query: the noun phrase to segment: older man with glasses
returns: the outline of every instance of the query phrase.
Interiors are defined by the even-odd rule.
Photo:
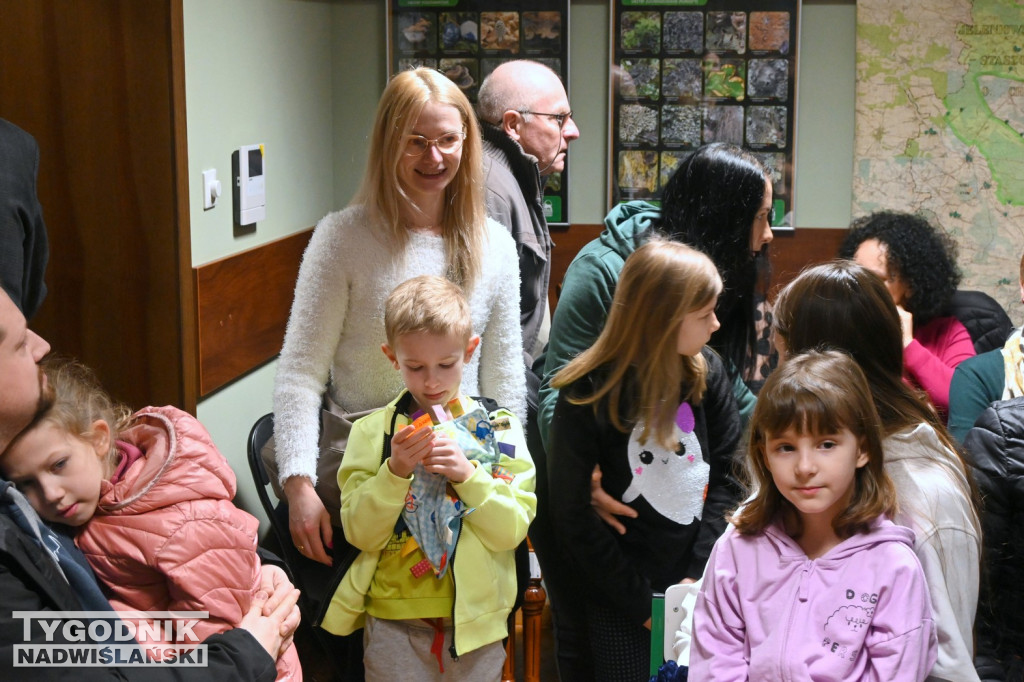
[[[501,64],[482,83],[478,97],[478,115],[483,133],[484,169],[488,215],[509,229],[518,247],[521,282],[521,324],[526,367],[528,411],[527,436],[529,448],[537,467],[537,515],[528,533],[542,567],[555,623],[559,674],[562,681],[594,679],[585,619],[578,593],[578,576],[574,576],[568,559],[555,543],[548,502],[546,459],[535,417],[543,360],[534,375],[534,359],[546,347],[550,322],[548,299],[552,244],[545,215],[543,199],[544,177],[563,171],[568,144],[581,135],[573,119],[564,85],[554,71],[539,62],[519,60]]]
[[[478,115],[482,124],[487,214],[509,229],[516,243],[519,256],[521,283],[521,323],[527,368],[546,344],[550,315],[548,308],[548,292],[552,243],[545,216],[543,197],[544,177],[564,170],[568,144],[580,136],[573,118],[566,91],[558,75],[545,65],[526,59],[502,63],[483,82],[479,91]],[[535,389],[532,398],[535,405]]]

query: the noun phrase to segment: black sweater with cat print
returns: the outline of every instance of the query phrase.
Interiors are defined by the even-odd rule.
[[[563,544],[593,599],[642,625],[650,615],[651,596],[684,579],[701,577],[713,544],[727,526],[723,516],[738,504],[741,490],[734,477],[741,422],[722,361],[707,348],[703,352],[708,365],[707,389],[700,404],[681,403],[676,420],[680,447],[673,453],[649,438],[643,446],[637,441],[641,425],[624,420],[630,434],[617,430],[604,415],[597,416],[592,405],[573,405],[567,397],[589,395],[605,376],[606,368],[600,368],[561,390],[554,414],[548,460],[551,511],[558,539]],[[637,519],[619,518],[627,530],[623,536],[601,521],[591,505],[590,480],[595,465],[601,465],[603,487],[609,494],[638,510]]]

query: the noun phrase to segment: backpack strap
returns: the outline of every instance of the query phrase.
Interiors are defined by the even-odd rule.
[[[487,397],[480,397],[472,396],[471,398],[482,406],[485,411],[490,415],[502,408],[495,400]]]
[[[381,466],[391,454],[391,440],[394,434],[398,415],[407,413],[412,401],[412,397],[411,393],[407,392],[402,398],[396,402],[389,428],[384,434],[380,462]]]
[[[359,549],[351,545],[343,537],[334,539],[334,543],[343,542],[344,546],[335,558],[326,594],[327,596],[319,606],[313,619],[313,626],[318,627],[322,622],[331,604],[332,598],[345,575],[360,553]],[[412,395],[408,393],[397,402],[391,419],[390,428],[384,436],[380,465],[391,455],[391,438],[394,432],[398,415],[407,411],[412,399]]]

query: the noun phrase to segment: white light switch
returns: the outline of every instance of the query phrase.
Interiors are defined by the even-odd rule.
[[[221,183],[217,178],[217,173],[216,169],[210,169],[202,171],[203,179],[204,211],[215,207],[222,193],[222,187]]]

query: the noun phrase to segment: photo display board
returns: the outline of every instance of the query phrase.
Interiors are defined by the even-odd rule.
[[[636,199],[657,201],[665,184],[685,157],[700,145],[721,140],[744,148],[759,158],[772,174],[776,225],[788,225],[793,206],[794,157],[799,0],[615,0],[611,21],[609,205]]]
[[[569,14],[568,0],[523,0],[502,2],[479,0],[389,0],[387,23],[389,76],[400,71],[421,66],[439,70],[460,87],[475,106],[481,81],[502,62],[518,59],[528,59],[544,63],[559,74],[568,92],[568,36]],[[568,224],[567,182],[569,166],[567,158],[564,172],[547,175],[545,189],[545,210],[549,224]]]

